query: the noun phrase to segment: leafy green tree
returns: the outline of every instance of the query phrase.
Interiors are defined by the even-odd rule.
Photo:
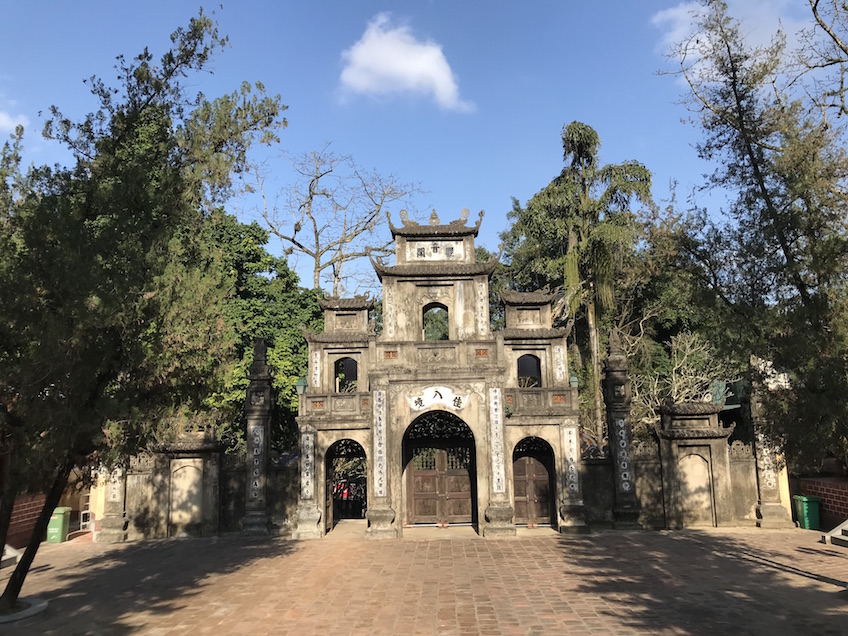
[[[599,439],[603,437],[604,421],[600,387],[601,359],[598,321],[600,312],[613,310],[615,279],[627,254],[635,248],[637,236],[631,206],[634,201],[650,202],[651,173],[641,164],[634,161],[603,165],[599,163],[600,138],[594,128],[579,122],[573,122],[563,127],[562,138],[565,166],[560,175],[531,199],[523,209],[516,201],[508,217],[515,223],[503,236],[516,286],[520,288],[539,288],[547,285],[562,292],[564,313],[574,318],[580,309],[586,324],[591,364],[590,377],[593,411],[592,426]]]
[[[698,147],[699,155],[717,166],[708,184],[734,196],[719,223],[703,215],[684,245],[693,271],[735,317],[734,329],[745,334],[752,353],[790,374],[789,385],[773,385],[765,400],[774,437],[784,442],[790,458],[808,464],[828,449],[844,456],[848,453],[848,413],[844,399],[848,389],[848,311],[846,288],[848,241],[844,220],[848,209],[848,160],[843,122],[829,120],[827,103],[839,110],[841,85],[823,75],[798,77],[793,57],[787,59],[784,38],[779,33],[769,47],[747,47],[738,24],[728,14],[725,2],[704,1],[697,16],[696,33],[679,45],[680,73],[690,85],[689,102],[700,118],[705,137]],[[824,45],[834,42],[830,34],[819,32]],[[838,21],[830,24],[835,30],[845,25]],[[814,12],[820,3],[810,2]]]
[[[224,375],[222,388],[209,398],[208,403],[226,414],[226,421],[219,429],[219,434],[236,446],[240,446],[242,437],[242,406],[248,383],[247,371],[252,361],[254,337],[263,337],[268,345],[268,362],[272,369],[272,379],[277,397],[277,410],[274,414],[271,440],[272,448],[277,451],[291,447],[295,441],[294,416],[297,410],[296,381],[307,372],[307,347],[300,328],[320,329],[322,312],[318,304],[320,290],[304,290],[299,287],[297,275],[289,269],[284,259],[274,256],[267,251],[268,232],[256,223],[244,224],[231,215],[217,212],[210,217],[208,225],[208,242],[218,245],[224,257],[224,267],[234,278],[233,290],[224,307],[224,315],[233,326],[236,335],[235,354],[236,362]]]
[[[94,77],[90,84],[99,108],[76,124],[53,107],[44,134],[66,144],[74,153],[75,165],[69,168],[32,168],[23,175],[20,170],[20,134],[3,148],[1,165],[3,180],[0,225],[0,296],[5,298],[0,327],[0,439],[11,460],[0,509],[1,534],[7,532],[11,504],[18,489],[45,490],[47,497],[30,542],[0,599],[0,612],[14,606],[51,514],[63,491],[70,469],[115,461],[164,433],[159,424],[178,422],[182,413],[201,413],[205,396],[221,383],[221,362],[231,359],[234,332],[221,316],[234,276],[224,268],[221,250],[196,239],[204,233],[205,217],[232,191],[232,175],[243,169],[252,142],[271,142],[284,124],[279,97],[266,96],[260,84],[214,101],[185,95],[184,79],[203,69],[212,54],[225,44],[212,20],[202,13],[172,35],[172,47],[155,66],[148,50],[129,61],[118,57],[119,88],[113,89]]]

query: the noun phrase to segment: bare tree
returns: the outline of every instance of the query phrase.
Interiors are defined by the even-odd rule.
[[[377,255],[388,253],[391,240],[386,231],[386,207],[393,202],[403,201],[408,205],[407,198],[421,191],[418,184],[401,182],[393,175],[384,176],[375,171],[367,171],[360,168],[351,156],[333,154],[328,143],[324,148],[289,159],[296,176],[292,184],[283,189],[282,196],[271,203],[266,195],[261,174],[256,172],[257,185],[263,204],[261,215],[271,234],[279,239],[287,256],[293,253],[307,257],[312,262],[313,288],[320,288],[324,280],[330,284],[333,295],[339,295],[344,289],[346,281],[356,280],[358,273],[351,263],[366,256],[366,247]]]

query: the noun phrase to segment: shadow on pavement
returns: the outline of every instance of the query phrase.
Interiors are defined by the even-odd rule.
[[[156,614],[167,614],[190,605],[208,577],[232,573],[247,568],[257,559],[287,555],[298,549],[298,542],[281,539],[258,539],[226,534],[220,537],[155,540],[114,545],[68,543],[53,545],[42,544],[23,589],[22,598],[32,593],[48,601],[48,609],[37,617],[0,626],[0,634],[87,634],[106,635],[132,633],[137,626],[125,622],[128,616]],[[0,576],[0,582],[4,587],[12,568]],[[52,567],[39,566],[40,557],[48,560]]]
[[[615,601],[615,610],[605,610],[619,623],[638,630],[655,630],[661,625],[671,633],[715,635],[728,633],[743,634],[815,634],[819,636],[848,634],[848,579],[847,554],[822,544],[820,548],[783,545],[781,549],[762,549],[763,540],[757,539],[757,549],[750,549],[743,533],[729,535],[705,531],[688,530],[657,533],[636,532],[599,534],[590,539],[559,539],[560,548],[587,570],[576,590],[584,597],[596,596]],[[799,576],[817,583],[799,581]]]

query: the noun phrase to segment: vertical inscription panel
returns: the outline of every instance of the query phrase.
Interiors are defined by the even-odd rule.
[[[505,480],[503,422],[503,407],[501,389],[497,388],[489,388],[490,423],[490,433],[492,460],[493,484],[493,492],[498,493],[505,493]]]
[[[314,433],[308,432],[303,432],[301,439],[301,498],[307,500],[312,500],[314,493]]]
[[[374,392],[373,412],[373,446],[375,482],[374,491],[376,497],[386,497],[386,481],[387,477],[386,456],[386,443],[385,439],[386,425],[386,391],[382,390],[378,390]]]
[[[248,505],[255,504],[261,504],[264,500],[265,443],[263,427],[260,423],[254,422],[249,422],[248,427],[248,468],[249,472],[248,485]]]
[[[574,427],[563,428],[563,442],[565,454],[566,488],[569,497],[577,497],[579,492],[578,457],[578,448],[577,429]]]

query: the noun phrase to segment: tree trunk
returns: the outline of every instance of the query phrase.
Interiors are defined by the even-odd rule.
[[[59,502],[66,486],[71,467],[67,466],[62,468],[53,483],[47,495],[45,503],[37,520],[31,537],[25,551],[10,578],[0,600],[0,612],[9,611],[15,606],[26,577],[48,526],[52,513]]]
[[[596,322],[595,307],[594,300],[590,299],[587,305],[587,320],[589,332],[593,381],[594,419],[593,423],[596,437],[599,447],[602,447],[604,436],[604,423],[602,399],[600,386],[601,379],[599,341]]]

